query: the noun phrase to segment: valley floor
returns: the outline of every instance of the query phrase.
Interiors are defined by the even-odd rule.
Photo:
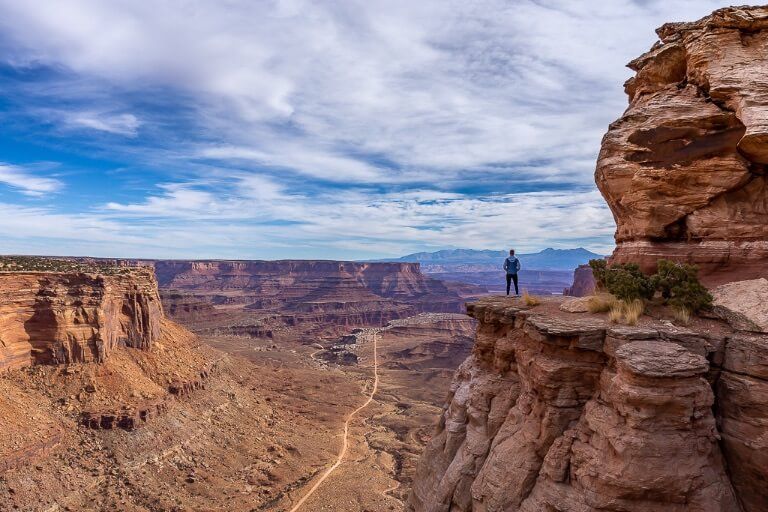
[[[170,380],[182,370],[173,367],[172,339],[160,344],[168,360],[160,373],[151,354],[131,350],[101,365],[71,365],[63,368],[43,367],[7,372],[0,380],[6,398],[0,418],[1,457],[7,463],[0,477],[0,510],[89,510],[164,511],[169,510],[290,511],[337,458],[346,416],[365,402],[373,383],[373,344],[370,336],[362,336],[353,348],[358,357],[358,365],[340,366],[313,356],[319,349],[311,345],[233,336],[207,336],[194,339],[185,349],[201,354],[197,366],[215,368],[198,387],[180,395],[163,397],[163,411],[131,432],[119,428],[95,430],[78,424],[78,414],[99,396],[101,406],[120,409],[120,399],[107,396],[110,386],[122,385],[126,401],[140,400],[155,387],[138,388],[138,383]],[[417,459],[429,437],[455,368],[469,353],[473,326],[467,317],[455,314],[461,333],[430,329],[428,320],[418,320],[416,325],[381,330],[378,336],[380,386],[372,402],[349,423],[349,450],[341,463],[299,510],[368,511],[401,510]],[[21,410],[30,416],[21,421],[14,420]]]

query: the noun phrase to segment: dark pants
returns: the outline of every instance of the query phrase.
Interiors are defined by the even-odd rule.
[[[514,282],[515,294],[519,294],[518,287],[518,275],[516,274],[511,274],[507,273],[506,276],[506,292],[509,296],[511,283]]]

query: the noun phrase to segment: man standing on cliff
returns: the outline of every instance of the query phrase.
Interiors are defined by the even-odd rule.
[[[521,267],[519,259],[515,257],[515,250],[511,249],[509,252],[509,256],[505,260],[503,267],[506,272],[506,294],[509,295],[511,283],[514,282],[515,291],[515,295],[519,296],[518,283],[518,273]]]

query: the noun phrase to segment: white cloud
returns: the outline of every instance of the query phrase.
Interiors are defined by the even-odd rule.
[[[19,166],[4,164],[0,163],[0,182],[13,188],[28,196],[38,197],[55,192],[61,189],[63,185],[59,180],[34,174],[34,171]]]
[[[26,1],[0,0],[0,23],[22,48],[14,58],[66,66],[78,73],[96,76],[130,90],[159,85],[197,95],[201,122],[228,144],[207,151],[222,158],[251,158],[319,177],[361,180],[386,179],[391,172],[377,170],[359,158],[344,156],[344,150],[380,155],[405,168],[426,168],[441,174],[492,163],[552,159],[565,167],[570,159],[594,158],[606,124],[618,115],[625,100],[619,84],[629,75],[623,64],[650,46],[654,39],[653,29],[663,21],[696,18],[720,4],[710,0],[592,2],[589,9],[577,1],[487,0],[483,2],[382,0],[325,2],[234,0],[225,4],[171,0],[152,3],[91,0]],[[82,125],[123,134],[135,131],[135,118],[81,117]],[[273,131],[274,123],[288,123],[296,132]]]
[[[283,257],[320,247],[335,255],[397,253],[428,247],[508,245],[512,225],[521,250],[588,240],[604,253],[614,227],[610,213],[591,183],[601,135],[627,104],[621,85],[630,74],[624,64],[649,48],[656,38],[653,29],[665,21],[697,19],[722,4],[713,0],[622,0],[586,3],[574,0],[421,0],[341,0],[327,3],[304,0],[263,0],[126,2],[122,0],[0,0],[0,24],[6,61],[20,67],[41,65],[64,71],[68,78],[56,87],[46,83],[34,89],[37,96],[53,103],[64,98],[80,107],[48,106],[48,111],[70,112],[57,120],[67,128],[80,128],[153,139],[139,148],[135,138],[100,150],[152,168],[152,183],[165,183],[148,197],[106,195],[82,206],[82,214],[104,228],[81,230],[82,217],[63,218],[87,240],[111,240],[108,228],[122,241],[138,235],[137,247],[165,254],[258,257],[270,246]],[[60,189],[55,180],[0,170],[0,180],[32,195]]]
[[[291,169],[301,174],[332,181],[353,182],[382,180],[382,171],[365,162],[337,155],[328,154],[321,151],[313,151],[305,147],[294,146],[288,149],[286,142],[281,142],[281,151],[275,151],[274,145],[267,151],[256,150],[245,147],[224,146],[204,148],[198,152],[200,157],[218,160],[243,161],[252,161],[267,166]]]
[[[215,193],[203,193],[193,190],[200,184],[166,185],[162,187],[163,193],[136,204],[107,204],[103,215],[111,219],[147,219],[161,227],[175,221],[175,235],[203,239],[209,235],[200,229],[200,223],[212,222],[216,225],[243,230],[249,232],[249,246],[257,247],[265,243],[289,246],[296,241],[310,247],[333,247],[342,254],[393,254],[446,246],[491,247],[512,242],[522,250],[534,250],[543,246],[569,247],[585,244],[590,248],[606,252],[608,245],[607,241],[615,228],[606,205],[597,191],[540,192],[486,196],[472,196],[427,189],[373,196],[367,193],[343,191],[317,195],[293,195],[260,175],[241,175],[237,182],[217,188]],[[241,248],[243,257],[256,257],[247,246]],[[154,233],[141,221],[150,236]]]
[[[94,112],[69,112],[64,115],[64,120],[65,124],[71,127],[89,128],[94,130],[133,137],[136,136],[141,123],[137,117],[132,114],[105,114]]]

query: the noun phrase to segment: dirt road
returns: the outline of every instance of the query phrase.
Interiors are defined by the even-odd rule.
[[[347,451],[349,443],[348,437],[350,423],[358,413],[364,409],[372,402],[377,391],[379,383],[378,364],[378,353],[377,349],[378,335],[374,334],[373,338],[374,346],[374,384],[370,394],[365,403],[350,413],[346,418],[343,429],[343,442],[335,463],[326,470],[307,492],[290,510],[290,512],[297,512],[305,502],[342,463]]]

